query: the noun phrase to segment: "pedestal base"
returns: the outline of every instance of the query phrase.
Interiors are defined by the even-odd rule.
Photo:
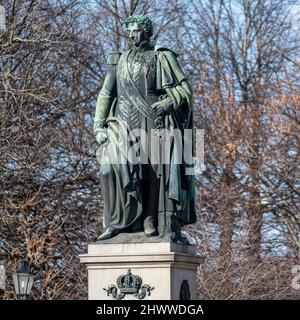
[[[89,300],[108,300],[117,299],[130,300],[134,299],[155,300],[164,300],[197,299],[197,286],[196,271],[199,264],[203,262],[203,258],[196,255],[196,247],[191,245],[174,243],[131,243],[117,244],[119,243],[92,244],[88,246],[88,254],[80,256],[80,261],[87,266],[88,272],[88,286]],[[132,275],[128,274],[129,268]],[[147,286],[143,289],[143,285],[149,285]]]

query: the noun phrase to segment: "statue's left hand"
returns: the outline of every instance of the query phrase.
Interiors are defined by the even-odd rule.
[[[159,116],[166,112],[170,111],[172,106],[172,100],[168,97],[160,101],[158,101],[153,104],[152,103],[152,108],[158,115]]]
[[[100,146],[107,142],[108,140],[108,136],[106,128],[102,128],[98,133],[96,137],[96,139],[98,143]]]

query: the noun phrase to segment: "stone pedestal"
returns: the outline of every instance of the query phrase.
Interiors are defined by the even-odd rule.
[[[142,285],[149,285],[150,291],[150,295],[146,294],[143,300],[178,300],[190,297],[192,300],[197,299],[197,290],[196,271],[199,264],[203,262],[203,258],[196,255],[196,247],[192,245],[173,243],[153,243],[145,242],[143,243],[97,243],[88,245],[88,254],[80,255],[80,261],[87,266],[88,274],[88,286],[89,300],[114,300],[112,292],[117,292],[117,297],[126,300],[137,300],[142,297],[146,292],[141,289]],[[136,296],[133,292],[140,281],[142,282]],[[104,288],[109,290],[109,287],[113,288],[108,295]],[[131,272],[132,276],[127,276],[128,272]],[[120,292],[120,286],[124,288]]]

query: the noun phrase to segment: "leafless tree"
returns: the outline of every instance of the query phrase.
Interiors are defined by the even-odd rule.
[[[291,24],[291,11],[284,1],[274,0],[235,1],[231,0],[201,0],[185,1],[127,0],[90,1],[78,0],[34,0],[18,1],[0,1],[5,6],[7,30],[0,34],[0,258],[6,261],[8,280],[7,289],[0,297],[6,299],[15,298],[10,275],[22,259],[27,259],[36,275],[33,299],[85,299],[87,295],[86,271],[79,263],[78,254],[86,252],[87,246],[101,231],[102,202],[99,184],[96,145],[92,132],[95,103],[106,72],[106,57],[111,50],[125,50],[127,43],[123,23],[126,16],[133,14],[148,14],[154,22],[154,42],[170,47],[177,53],[193,87],[195,128],[205,128],[205,159],[207,170],[196,178],[197,192],[198,223],[185,229],[192,239],[197,240],[199,252],[206,254],[206,260],[199,270],[198,278],[200,298],[225,299],[299,298],[299,293],[291,288],[292,266],[298,263],[300,221],[299,208],[299,127],[300,123],[299,58],[299,27]]]

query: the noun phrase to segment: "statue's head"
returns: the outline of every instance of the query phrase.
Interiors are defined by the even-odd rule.
[[[153,34],[153,29],[151,20],[146,16],[144,15],[135,15],[137,16],[132,16],[128,17],[125,21],[125,25],[127,30],[129,34],[129,38],[132,45],[133,46],[139,47],[142,42],[147,41],[148,41]]]

